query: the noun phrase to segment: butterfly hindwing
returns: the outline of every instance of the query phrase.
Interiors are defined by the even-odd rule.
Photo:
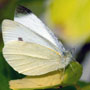
[[[60,55],[55,51],[46,47],[42,46],[38,44],[25,42],[19,41],[11,41],[13,42],[8,42],[5,46],[3,50],[3,54],[6,59],[6,60],[14,69],[20,73],[27,75],[39,75],[43,74],[56,70],[60,68],[63,68],[63,66],[60,60]]]

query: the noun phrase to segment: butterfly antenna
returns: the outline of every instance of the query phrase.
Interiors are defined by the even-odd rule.
[[[64,80],[65,68],[64,66],[63,71],[62,80]]]
[[[75,57],[74,59],[73,57],[72,61],[76,61]]]

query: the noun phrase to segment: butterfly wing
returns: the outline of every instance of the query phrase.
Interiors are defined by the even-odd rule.
[[[25,26],[18,23],[14,21],[8,20],[4,20],[2,24],[3,39],[5,44],[8,42],[12,41],[16,41],[23,40],[25,42],[31,42],[39,44],[47,47],[55,50],[58,51],[58,48],[48,40],[44,38],[38,34],[34,32],[30,29],[26,27]]]
[[[62,44],[63,43],[59,42],[57,38],[49,28],[44,24],[43,23],[39,18],[32,13],[33,12],[28,9],[22,6],[18,6],[16,10],[15,16],[14,20],[26,26],[32,30],[37,33],[41,36],[45,38],[51,42],[56,46],[59,48],[59,52],[61,53],[65,51],[65,49]]]
[[[55,51],[46,47],[42,46],[38,44],[26,42],[18,41],[13,41],[6,43],[6,44],[3,49],[3,54],[5,58],[9,64],[10,65],[17,71],[20,73],[27,75],[39,75],[47,73],[64,67],[62,63],[61,64],[61,59],[59,53],[58,53]]]

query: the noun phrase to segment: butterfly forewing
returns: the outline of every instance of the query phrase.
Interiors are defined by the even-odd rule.
[[[8,43],[6,42],[15,41],[20,41],[27,42],[31,42],[42,45],[55,50],[58,51],[58,48],[53,44],[49,41],[38,34],[34,32],[30,29],[26,27],[25,26],[18,23],[14,21],[8,20],[4,20],[2,24],[2,28],[3,36],[4,44]]]
[[[48,40],[52,43],[57,47],[58,47],[58,51],[61,53],[65,51],[65,50],[61,42],[59,42],[57,38],[51,30],[40,20],[37,16],[32,13],[32,11],[22,6],[18,6],[16,10],[16,11],[15,15],[14,20],[26,26],[32,30],[40,35]]]

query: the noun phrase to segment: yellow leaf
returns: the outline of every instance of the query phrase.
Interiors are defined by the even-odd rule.
[[[52,0],[49,8],[49,11],[51,19],[57,29],[58,27],[60,31],[61,30],[60,34],[62,31],[62,38],[68,43],[76,44],[81,43],[87,42],[86,41],[89,37],[90,39],[90,0],[82,0],[84,1],[80,0]]]

